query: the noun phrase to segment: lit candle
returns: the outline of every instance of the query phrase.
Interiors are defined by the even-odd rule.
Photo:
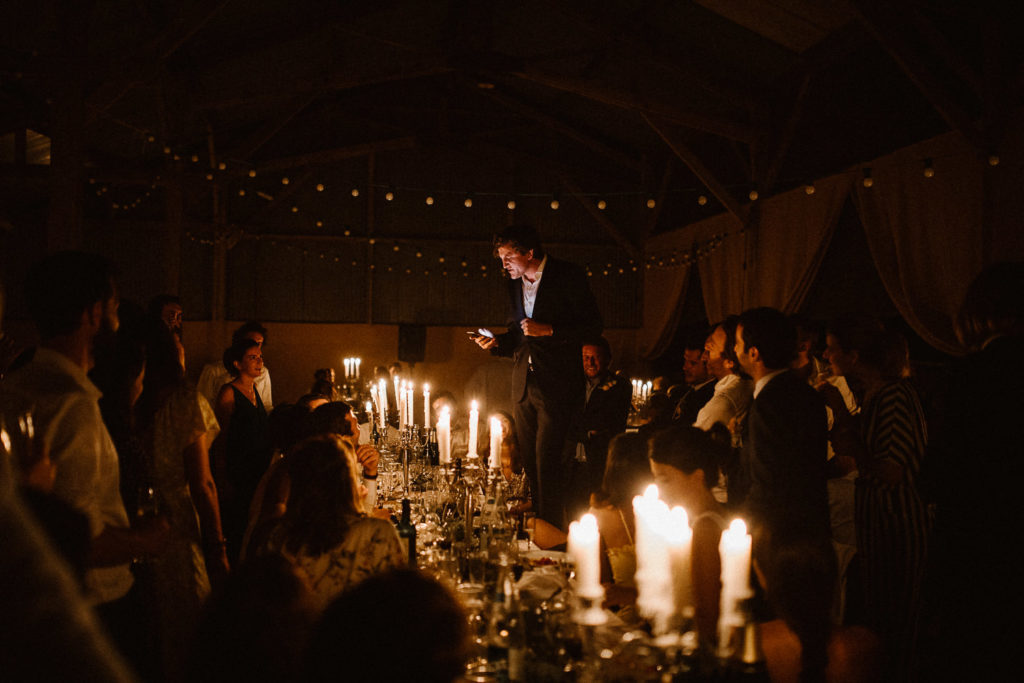
[[[577,593],[585,597],[599,597],[602,593],[602,588],[600,582],[600,561],[599,549],[600,541],[596,517],[588,512],[578,522],[574,521],[570,524],[568,537],[568,550],[574,561],[576,569]]]
[[[373,406],[371,401],[366,401],[365,406],[366,413],[368,417],[369,423],[372,427],[374,417],[373,416]]]
[[[469,415],[468,456],[477,456],[478,424],[479,413],[477,400],[472,400]]]
[[[430,403],[429,399],[430,395],[429,384],[424,382],[423,392],[424,406],[424,419],[423,424],[425,428],[431,424],[430,417]]]
[[[354,375],[357,380],[360,378],[360,372],[361,358],[354,358],[354,362],[355,366],[354,371]]]
[[[674,613],[680,615],[692,610],[693,604],[691,563],[692,541],[692,531],[689,525],[686,511],[682,507],[676,506],[669,511],[665,533],[665,540],[668,546],[673,587]]]
[[[351,358],[344,358],[345,376],[347,380],[350,376],[351,372]]]
[[[400,391],[400,378],[397,374],[393,377],[394,387],[394,391],[396,398],[396,410],[400,410],[401,406]]]
[[[722,584],[720,604],[719,629],[719,646],[726,649],[729,645],[732,628],[744,626],[744,618],[739,608],[739,602],[752,596],[749,580],[751,557],[751,537],[748,533],[744,521],[737,518],[732,521],[729,528],[722,533],[719,545],[719,550],[721,561],[721,580]]]
[[[439,461],[441,465],[447,465],[451,463],[450,424],[450,409],[446,406],[442,408],[436,427],[439,451]]]
[[[406,393],[406,425],[410,427],[414,426],[414,383],[410,380],[407,386]]]
[[[378,382],[378,392],[383,408],[382,412],[386,420],[386,414],[388,411],[389,407],[387,395],[387,388],[386,381],[382,377]]]
[[[633,503],[636,522],[635,542],[637,562],[637,568],[635,577],[638,591],[637,606],[641,615],[651,620],[656,634],[666,633],[669,623],[674,608],[672,574],[668,544],[664,538],[669,512],[666,504],[658,498],[658,486],[651,484],[645,491],[644,495],[635,497]]]
[[[500,455],[502,435],[501,419],[493,415],[489,420],[490,432],[489,468],[494,469],[501,468]]]

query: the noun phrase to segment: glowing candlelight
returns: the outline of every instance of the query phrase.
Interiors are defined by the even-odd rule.
[[[599,549],[600,541],[596,517],[588,512],[579,521],[575,521],[570,524],[568,537],[568,550],[576,565],[577,594],[587,597],[599,596],[603,593],[600,581],[600,570]]]
[[[441,411],[437,425],[437,432],[439,451],[439,461],[441,465],[447,465],[451,463],[450,418],[450,410],[448,406],[444,406]]]
[[[751,538],[742,519],[737,518],[732,521],[729,528],[722,533],[719,545],[719,550],[721,561],[721,580],[722,584],[719,623],[719,639],[720,647],[729,647],[731,629],[744,626],[744,619],[739,603],[752,595],[749,576],[751,560]]]
[[[469,417],[468,456],[477,456],[478,424],[479,414],[478,403],[475,399],[471,403]]]
[[[489,421],[490,431],[489,468],[493,469],[497,469],[501,467],[500,456],[502,434],[501,419],[493,415]]]
[[[347,380],[350,377],[351,371],[351,358],[344,358],[343,362],[345,369],[345,376]]]
[[[425,428],[431,424],[430,417],[430,388],[428,383],[424,383],[423,389],[424,409],[424,419],[423,424]]]

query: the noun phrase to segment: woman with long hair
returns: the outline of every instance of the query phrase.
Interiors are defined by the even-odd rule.
[[[221,523],[217,492],[210,466],[208,447],[219,431],[218,423],[206,399],[186,381],[171,331],[159,321],[153,321],[148,329],[146,349],[146,369],[141,396],[137,405],[137,427],[150,458],[146,469],[157,497],[158,510],[171,527],[166,548],[151,564],[152,594],[148,602],[154,606],[161,667],[167,680],[182,680],[180,653],[187,647],[211,585],[225,579],[229,569]]]
[[[406,556],[393,525],[388,521],[367,515],[362,503],[355,451],[351,443],[335,435],[324,434],[311,437],[300,443],[280,464],[288,470],[289,490],[287,508],[270,533],[264,549],[285,555],[306,573],[319,603],[322,608],[343,591],[369,576],[404,564]]]

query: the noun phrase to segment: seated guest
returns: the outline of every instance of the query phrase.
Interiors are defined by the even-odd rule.
[[[609,442],[616,435],[625,431],[627,418],[631,405],[631,385],[610,370],[611,350],[605,337],[598,336],[582,341],[582,362],[585,380],[585,402],[572,417],[566,441],[566,457],[573,465],[566,485],[568,514],[571,519],[578,518],[588,506],[590,495],[600,487],[605,468]]]
[[[795,683],[807,681],[824,681],[828,683],[866,683],[883,680],[881,647],[877,637],[865,627],[834,626],[829,617],[836,580],[836,557],[827,542],[802,539],[779,543],[766,536],[760,536],[755,546],[754,569],[777,619],[760,624],[761,643],[769,676],[774,683]]]
[[[212,593],[204,608],[191,651],[186,655],[189,671],[188,680],[200,683],[222,683],[226,681],[245,681],[249,683],[284,683],[301,681],[302,659],[318,611],[307,578],[292,563],[278,554],[248,560],[233,571],[226,582]]]
[[[588,512],[596,517],[603,551],[602,566],[602,581],[606,586],[606,604],[623,606],[632,604],[636,598],[635,582],[636,558],[634,541],[635,527],[632,499],[643,492],[653,479],[647,453],[647,442],[637,433],[623,433],[612,439],[602,485],[591,497],[591,505]],[[553,547],[565,543],[567,536],[564,531],[539,518],[534,521],[534,542],[541,548]]]
[[[315,371],[314,376],[314,382],[310,390],[310,394],[318,394],[327,396],[332,401],[341,400],[342,396],[340,391],[335,381],[335,372],[333,368],[322,368]]]
[[[736,329],[739,320],[738,316],[730,316],[714,327],[705,344],[707,368],[716,381],[713,395],[699,411],[693,425],[701,429],[708,430],[713,424],[718,423],[728,426],[733,419],[740,424],[744,420],[752,400],[753,384],[743,372],[735,353]]]
[[[675,398],[676,406],[673,416],[673,422],[691,425],[696,421],[698,413],[715,393],[716,378],[709,372],[705,348],[707,335],[696,336],[692,335],[687,338],[683,353],[683,369],[685,388],[679,397]]]
[[[215,361],[205,364],[197,384],[199,390],[207,399],[211,405],[216,405],[217,399],[224,384],[232,380],[232,373],[220,363]],[[232,346],[243,339],[250,339],[256,342],[262,354],[263,346],[267,337],[267,329],[257,321],[249,321],[238,327],[232,334]],[[256,388],[260,395],[265,411],[269,413],[273,410],[272,387],[268,368],[264,365],[256,379]]]
[[[722,531],[727,527],[726,509],[713,497],[711,487],[719,481],[720,464],[727,455],[731,438],[726,427],[716,423],[708,433],[688,425],[677,425],[654,436],[649,443],[650,468],[662,499],[671,506],[679,505],[686,509],[693,532],[691,556],[691,574],[697,630],[701,643],[713,651],[717,636],[721,584],[720,580],[721,568],[719,553],[719,542]]]
[[[317,625],[309,647],[304,680],[314,683],[343,680],[355,683],[404,683],[409,680],[430,683],[450,683],[461,680],[468,651],[467,619],[456,599],[442,584],[415,571],[398,569],[370,577],[332,602]]]
[[[334,435],[313,436],[300,443],[284,462],[287,469],[290,490],[286,510],[269,534],[264,552],[279,552],[293,561],[308,577],[318,604],[322,608],[338,595],[371,575],[405,564],[405,554],[393,525],[388,521],[366,515],[362,507],[354,448],[346,441]]]
[[[302,396],[296,401],[296,405],[311,413],[319,406],[332,401],[329,395],[321,393],[312,392]]]

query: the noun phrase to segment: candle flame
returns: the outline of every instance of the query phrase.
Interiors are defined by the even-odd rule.
[[[729,532],[741,536],[747,535],[747,528],[744,520],[740,518],[736,518],[730,523]]]

